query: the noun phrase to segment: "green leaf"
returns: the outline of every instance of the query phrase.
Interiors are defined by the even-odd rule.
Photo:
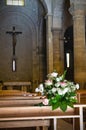
[[[67,105],[66,102],[63,101],[62,103],[61,101],[60,108],[64,113],[67,109]]]
[[[75,103],[77,102],[77,99],[72,99],[72,102]]]
[[[52,103],[55,103],[53,104],[57,103],[57,101],[54,97],[54,99],[52,99]]]
[[[71,98],[72,96],[76,96],[76,93],[75,92],[71,92],[70,94]]]
[[[56,99],[58,102],[61,98],[61,95],[57,94],[56,95]]]
[[[73,103],[72,102],[68,102],[68,106],[69,106],[73,108]]]
[[[49,100],[50,105],[51,104],[54,104],[60,101],[61,97],[61,96],[57,94],[57,95]]]
[[[67,70],[65,70],[62,76],[62,80],[64,80],[67,72]]]
[[[56,104],[52,104],[52,110],[54,110],[58,108],[59,107],[59,103],[54,103]]]

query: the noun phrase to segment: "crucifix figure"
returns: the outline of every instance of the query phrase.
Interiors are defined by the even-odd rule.
[[[11,31],[9,31],[5,32],[12,35],[13,47],[13,56],[15,56],[15,51],[16,41],[17,43],[16,39],[16,35],[23,33],[21,32],[15,31],[15,26],[13,26],[13,30]]]

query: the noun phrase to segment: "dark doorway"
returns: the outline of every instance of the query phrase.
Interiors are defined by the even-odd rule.
[[[74,81],[74,48],[73,35],[73,26],[69,26],[71,27],[67,28],[66,32],[65,30],[64,39],[64,69],[67,69],[66,79],[73,81]]]

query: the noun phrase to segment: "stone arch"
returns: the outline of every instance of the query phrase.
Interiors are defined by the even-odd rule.
[[[39,0],[41,3],[46,13],[48,12],[48,10],[47,6],[45,2],[45,0]]]

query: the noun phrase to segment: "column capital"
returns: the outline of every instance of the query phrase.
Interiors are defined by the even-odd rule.
[[[86,11],[86,1],[82,0],[83,1],[77,0],[70,0],[70,6],[69,10],[70,14],[74,16],[75,15],[85,15]]]
[[[50,16],[54,16],[53,15],[52,13],[48,13],[47,12],[46,17]]]
[[[57,28],[53,27],[51,29],[52,32],[56,31],[54,32],[62,32],[62,30],[63,29],[59,28],[55,27]]]
[[[70,6],[71,4],[78,5],[86,5],[86,0],[70,0]]]

